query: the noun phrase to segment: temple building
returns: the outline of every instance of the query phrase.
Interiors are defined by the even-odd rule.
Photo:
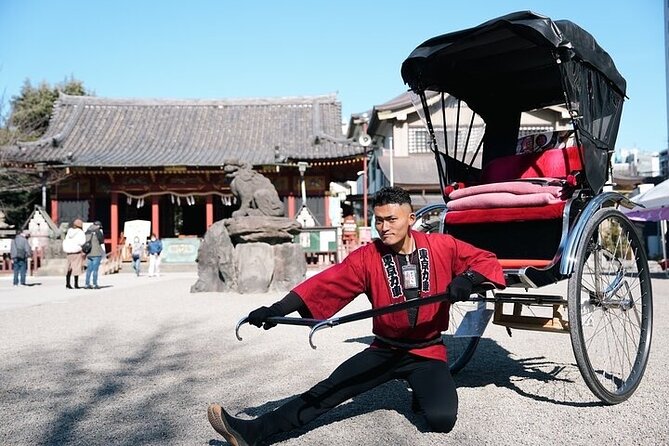
[[[10,150],[10,163],[66,178],[47,189],[47,208],[52,219],[57,225],[80,217],[88,221],[102,221],[108,247],[114,250],[121,240],[124,222],[132,220],[151,221],[151,230],[160,237],[201,236],[214,221],[228,217],[237,207],[223,168],[229,163],[252,167],[270,179],[284,203],[287,217],[295,217],[302,207],[301,190],[304,184],[308,209],[321,226],[332,224],[330,185],[356,179],[359,172],[367,168],[366,148],[342,134],[341,106],[335,95],[305,97],[226,100],[114,99],[97,97],[61,95],[55,104],[47,133],[38,141],[22,143]]]

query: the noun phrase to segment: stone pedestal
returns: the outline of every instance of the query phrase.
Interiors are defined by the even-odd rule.
[[[269,291],[288,291],[304,279],[306,274],[306,262],[302,248],[298,244],[292,243],[293,235],[299,232],[299,224],[289,218],[259,216],[243,216],[220,221],[211,226],[207,232],[198,252],[198,280],[191,288],[191,292],[222,291],[236,291],[240,293],[261,293]]]

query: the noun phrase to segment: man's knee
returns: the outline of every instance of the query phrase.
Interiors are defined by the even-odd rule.
[[[426,412],[425,417],[432,431],[436,432],[447,433],[451,431],[454,427],[456,423],[457,418],[457,414],[453,413],[443,412],[437,412],[434,411],[430,412]]]

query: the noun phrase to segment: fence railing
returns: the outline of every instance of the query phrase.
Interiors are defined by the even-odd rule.
[[[44,255],[44,251],[41,247],[37,247],[33,249],[32,256],[28,260],[28,275],[34,275],[34,272],[42,266]],[[8,274],[12,272],[12,261],[8,252],[2,255],[2,259],[0,262],[0,274]]]
[[[116,273],[120,271],[122,267],[123,258],[122,254],[123,246],[117,246],[116,249],[108,253],[106,257],[101,266],[103,274],[111,274]]]

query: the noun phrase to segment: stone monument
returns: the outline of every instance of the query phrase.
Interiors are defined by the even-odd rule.
[[[230,187],[241,207],[233,213],[231,218],[216,222],[208,230],[198,252],[198,280],[191,288],[191,292],[224,291],[236,291],[240,293],[257,293],[270,291],[287,291],[304,279],[306,272],[306,262],[301,245],[293,243],[293,236],[298,234],[301,226],[297,221],[284,217],[284,207],[273,184],[266,177],[252,170],[250,165],[234,160],[226,162],[224,169],[227,177],[231,180]]]

